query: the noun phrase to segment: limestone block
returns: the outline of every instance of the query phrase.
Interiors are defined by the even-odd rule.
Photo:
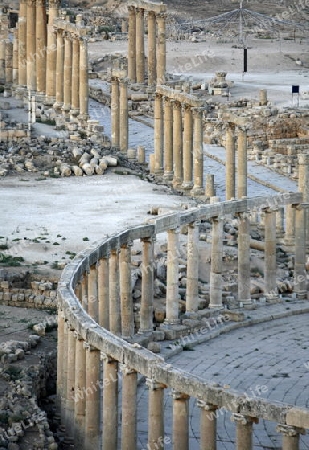
[[[72,166],[71,169],[73,172],[75,176],[81,176],[83,175],[83,171],[80,167],[76,166]]]

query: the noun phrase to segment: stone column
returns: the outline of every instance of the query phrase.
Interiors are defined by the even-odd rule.
[[[182,184],[183,189],[193,189],[193,122],[192,109],[190,105],[185,105],[184,116],[184,127],[183,150],[183,169],[184,175],[183,186]]]
[[[85,437],[86,415],[86,352],[84,346],[84,342],[79,334],[76,331],[75,336],[75,382],[74,390],[75,404],[74,410],[75,428],[74,438],[75,442],[75,446],[77,450],[83,450],[85,445]]]
[[[63,95],[64,103],[62,109],[63,113],[67,116],[69,114],[71,107],[71,94],[72,72],[72,46],[71,37],[69,33],[65,33],[64,46],[64,70],[63,91]]]
[[[46,87],[46,48],[47,42],[46,27],[47,23],[46,14],[45,0],[37,0],[36,3],[36,47],[37,79],[37,89],[38,93],[45,93]]]
[[[234,130],[229,126],[226,131],[226,200],[230,200],[236,198],[235,191],[235,143]]]
[[[238,301],[244,305],[252,304],[251,297],[250,274],[250,219],[248,213],[244,212],[238,214]]]
[[[161,174],[163,171],[163,156],[164,152],[163,145],[163,133],[164,129],[163,114],[163,106],[162,95],[156,93],[155,97],[154,106],[154,142],[155,164],[155,173]]]
[[[296,427],[283,424],[278,424],[276,428],[277,432],[282,434],[282,450],[298,450],[300,449],[299,444],[300,439],[300,434],[305,434],[305,430],[301,428]]]
[[[18,84],[18,72],[19,62],[18,58],[19,38],[19,32],[18,28],[16,28],[13,33],[14,37],[13,38],[13,60],[12,69],[13,67],[12,76],[12,81],[15,88]]]
[[[72,69],[71,92],[71,109],[72,107],[71,113],[73,117],[77,116],[79,113],[79,48],[80,50],[79,40],[77,36],[73,36],[72,47],[73,50],[72,55]]]
[[[193,222],[189,224],[188,229],[187,257],[187,275],[186,298],[186,314],[195,313],[198,309],[198,279],[199,257],[199,251],[198,247],[199,237],[199,228],[197,223]]]
[[[36,0],[27,0],[27,18],[26,22],[27,28],[27,42],[26,46],[27,50],[27,86],[28,90],[35,91],[36,89]]]
[[[132,297],[131,276],[131,243],[125,244],[121,247],[119,258],[120,276],[120,290],[121,312],[121,321],[122,337],[125,339],[132,337],[134,333],[134,326],[133,303]]]
[[[182,118],[181,103],[177,101],[172,101],[173,107],[173,170],[174,174],[173,179],[173,187],[177,189],[177,188],[181,188],[183,177],[183,159],[182,136]]]
[[[11,88],[12,83],[13,79],[13,43],[9,41],[6,41],[5,44],[5,85]]]
[[[222,268],[223,246],[223,221],[219,217],[215,217],[211,219],[212,223],[212,234],[211,257],[210,280],[210,308],[222,309]]]
[[[309,203],[309,154],[299,154],[298,156],[299,172],[299,190],[303,195],[303,202],[305,203]],[[309,215],[307,210],[305,210],[305,218],[306,228],[309,229]],[[306,235],[306,244],[308,248],[309,242],[308,243],[309,233],[307,237]]]
[[[65,406],[63,402],[63,394],[64,372],[64,344],[65,346],[64,337],[64,331],[65,323],[64,316],[61,310],[58,309],[58,317],[57,340],[57,388],[58,406],[59,412],[63,410]]]
[[[230,420],[236,423],[236,450],[252,450],[252,430],[253,418],[247,417],[240,414],[233,414]]]
[[[178,273],[178,269],[179,247],[179,229],[169,229],[168,232],[168,238],[167,261],[167,275],[166,298],[166,323],[178,323],[179,321],[178,317],[179,303]]]
[[[197,406],[201,408],[200,423],[200,443],[201,449],[206,450],[217,450],[217,419],[216,414],[217,406],[210,404],[208,404],[201,400],[197,400]]]
[[[137,434],[137,406],[136,402],[137,388],[137,374],[138,373],[124,365],[122,367],[122,422],[121,445],[121,450],[131,450],[136,448]]]
[[[103,366],[104,381],[105,381],[103,392],[103,444],[102,446],[104,450],[117,450],[118,436],[118,362],[112,359],[108,355],[104,355]]]
[[[193,118],[194,122],[193,127],[193,148],[194,170],[194,184],[192,192],[192,195],[204,195],[203,186],[203,138],[202,115],[202,111],[199,109],[193,109]]]
[[[54,18],[58,17],[59,11],[59,0],[49,0],[49,12],[47,32],[47,52],[46,59],[47,57],[46,66],[46,101],[51,104],[55,101],[56,93],[56,75],[57,53],[57,34],[54,29],[53,24]]]
[[[98,284],[97,271],[96,264],[95,264],[91,266],[90,267],[90,271],[88,277],[88,313],[94,320],[94,321],[98,322]]]
[[[67,372],[66,393],[65,416],[65,420],[66,436],[74,440],[74,422],[75,392],[74,390],[75,386],[75,339],[74,330],[69,327],[68,332],[68,341],[67,364]]]
[[[307,294],[306,286],[307,284],[306,267],[305,269],[306,261],[306,219],[306,215],[307,213],[305,205],[295,205],[295,255],[294,278],[294,292],[296,292],[298,298],[306,298]]]
[[[276,258],[276,210],[268,209],[263,210],[265,214],[264,218],[265,230],[265,266],[264,273],[265,281],[266,297],[270,299],[277,298],[276,269],[277,269]]]
[[[135,6],[128,6],[129,16],[129,20],[128,43],[128,77],[132,83],[136,83],[136,10]]]
[[[82,306],[85,311],[88,312],[88,275],[86,274],[84,274],[82,278],[81,286],[82,288]]]
[[[58,28],[57,33],[57,46],[56,69],[56,102],[54,106],[55,109],[58,110],[62,107],[63,103],[63,99],[64,85],[63,86],[64,78],[64,35],[62,30]]]
[[[27,52],[26,48],[27,42],[27,0],[21,0],[20,2],[19,17],[18,21],[19,47],[18,51],[19,57],[19,72],[18,70],[19,79],[18,84],[21,86],[27,86]],[[1,80],[1,73],[0,78]]]
[[[214,174],[206,174],[206,181],[205,192],[205,196],[209,198],[214,197],[216,196],[215,183]]]
[[[142,238],[143,250],[142,254],[143,258],[141,267],[142,275],[142,292],[140,314],[140,332],[144,333],[148,332],[152,332],[153,328],[153,299],[154,269],[153,240],[150,236],[150,238]]]
[[[157,25],[158,29],[157,48],[157,84],[164,84],[165,80],[166,66],[166,45],[165,24],[165,20],[166,16],[163,12],[157,15]]]
[[[98,263],[98,298],[99,320],[99,325],[108,330],[109,330],[109,266],[108,257],[103,257],[105,258],[100,259]]]
[[[137,83],[144,83],[145,79],[145,61],[144,38],[144,8],[136,8],[136,79]]]
[[[169,98],[165,97],[164,100],[164,177],[166,181],[171,181],[173,178],[173,113],[172,104]]]
[[[5,48],[6,44],[4,40],[0,41],[0,81],[4,83],[5,83]]]
[[[60,366],[61,368],[62,366],[62,372],[61,397],[61,424],[65,426],[66,422],[65,407],[66,409],[66,400],[68,372],[68,326],[66,321],[64,322],[63,331],[63,340],[62,349],[62,360]]]
[[[84,345],[86,349],[86,405],[85,432],[86,440],[84,450],[93,450],[99,448],[100,436],[100,394],[101,396],[100,387],[100,351],[86,343]]]
[[[111,81],[111,144],[115,149],[119,148],[120,136],[119,131],[120,117],[119,98],[120,100],[119,89],[119,82],[118,78],[113,77]]]
[[[148,14],[148,85],[155,85],[156,83],[157,74],[156,63],[157,59],[156,54],[156,13],[153,11],[149,11]]]
[[[165,385],[158,383],[151,379],[147,379],[146,383],[148,387],[148,450],[155,450],[161,447],[163,448],[162,443],[163,438],[164,440],[164,391]]]
[[[79,91],[80,99],[79,97],[80,109],[80,118],[87,120],[88,116],[89,97],[88,74],[88,55],[87,42],[86,38],[80,38],[80,61],[79,84]]]
[[[117,249],[112,249],[109,262],[109,306],[110,330],[112,333],[117,335],[121,335],[121,311],[120,306],[119,283],[119,260],[118,256],[119,250]]]
[[[119,91],[120,113],[119,122],[120,132],[119,141],[120,151],[126,153],[128,149],[128,142],[129,138],[128,133],[128,99],[127,84],[127,80],[123,79],[119,83]]]
[[[185,394],[178,392],[173,392],[173,445],[175,449],[180,450],[189,450],[189,396]]]
[[[238,172],[237,193],[239,199],[247,196],[247,133],[246,129],[239,129],[238,134]]]
[[[295,239],[295,209],[291,206],[293,205],[286,205],[286,221],[285,230],[284,243],[286,246],[290,246],[294,245]]]

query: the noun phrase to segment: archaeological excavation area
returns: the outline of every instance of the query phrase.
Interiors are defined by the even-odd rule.
[[[260,28],[244,29],[248,45],[248,73],[242,72],[243,51],[234,35],[217,36],[198,22],[188,22],[188,12],[169,3],[134,0],[104,5],[64,4],[58,0],[21,0],[18,5],[1,5],[0,34],[0,449],[17,450],[256,450],[260,449],[305,450],[309,448],[308,330],[309,156],[308,32],[297,25],[293,32],[280,28],[279,37]]]

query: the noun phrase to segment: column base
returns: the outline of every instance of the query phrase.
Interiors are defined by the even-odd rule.
[[[53,106],[56,102],[56,101],[55,97],[53,97],[45,96],[44,105],[47,106],[53,107]]]
[[[79,123],[81,127],[86,127],[87,123],[87,122],[89,119],[89,115],[87,114],[79,114],[77,118]]]
[[[53,109],[59,114],[61,113],[61,110],[63,106],[63,103],[59,102],[55,102],[53,105]]]
[[[78,117],[80,112],[78,109],[73,109],[71,110],[70,111],[70,121],[76,121],[76,122],[78,121]]]
[[[64,104],[61,109],[62,114],[64,115],[66,119],[69,119],[70,110],[70,106],[68,105],[66,105]]]
[[[166,180],[168,182],[173,180],[173,172],[169,172],[165,171],[163,176],[164,180]]]
[[[307,291],[305,290],[297,292],[294,292],[295,295],[296,293],[296,298],[299,299],[307,299]]]
[[[19,86],[16,88],[15,95],[15,96],[17,99],[24,100],[25,97],[27,97],[27,87],[25,86]]]
[[[205,194],[203,188],[199,187],[193,187],[193,188],[190,193],[193,196],[204,196]]]
[[[156,168],[154,169],[154,173],[157,175],[162,175],[164,174],[164,170],[163,167],[159,167],[161,168]]]
[[[182,185],[183,181],[180,179],[173,179],[172,182],[173,188],[176,189],[180,190],[182,189]]]
[[[271,294],[264,294],[265,299],[266,297],[266,302],[269,303],[276,303],[281,302],[281,300],[278,293],[275,293]]]
[[[192,190],[193,188],[193,183],[191,182],[185,182],[185,180],[182,184],[182,186],[181,186],[183,190]]]
[[[223,305],[209,304],[209,308],[213,310],[220,310],[224,309],[224,306]]]

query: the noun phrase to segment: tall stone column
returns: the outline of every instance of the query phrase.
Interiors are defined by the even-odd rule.
[[[75,396],[74,398],[75,390],[74,392],[75,386],[75,339],[74,330],[69,327],[68,332],[68,341],[67,364],[67,370],[66,393],[65,416],[65,421],[66,435],[72,439],[74,439],[74,420]]]
[[[127,244],[124,244],[121,248],[119,256],[120,280],[120,290],[121,312],[121,319],[122,337],[125,339],[132,337],[134,333],[134,326],[133,303],[132,295],[131,278],[131,243]]]
[[[307,284],[307,278],[305,265],[306,263],[306,233],[307,235],[306,226],[306,214],[308,214],[306,210],[306,205],[295,205],[295,255],[294,278],[294,290],[297,294],[298,298],[306,298],[307,294],[306,286]]]
[[[82,306],[85,311],[88,312],[88,275],[86,274],[84,274],[82,278],[81,286],[82,290]]]
[[[74,411],[75,429],[74,436],[75,446],[77,450],[83,450],[85,447],[85,438],[86,416],[86,351],[84,347],[84,342],[79,334],[76,331],[75,336],[75,381],[74,390],[75,404]]]
[[[298,156],[299,172],[299,190],[303,195],[303,202],[305,203],[309,203],[309,154],[304,153],[306,154],[299,154]],[[309,215],[308,210],[305,210],[305,218],[306,228],[309,229]],[[308,238],[309,240],[309,232],[307,237],[306,235],[306,244],[308,248],[309,243]]]
[[[153,11],[149,11],[148,14],[148,85],[152,86],[156,84],[157,73],[156,64],[157,60],[156,53],[156,13]]]
[[[215,217],[211,219],[212,223],[212,234],[211,257],[210,280],[210,308],[222,309],[222,268],[223,246],[223,221],[219,217]]]
[[[177,101],[172,101],[173,107],[173,170],[174,174],[173,179],[173,188],[181,188],[183,177],[183,163],[182,128],[182,112],[181,103]]]
[[[129,16],[129,20],[128,43],[128,77],[132,83],[136,83],[136,10],[135,6],[128,6]]]
[[[236,198],[235,189],[235,143],[234,130],[229,126],[226,131],[226,200],[231,200],[232,198]]]
[[[27,46],[26,44],[27,52],[27,86],[28,90],[35,91],[37,86],[36,85],[36,0],[27,0]]]
[[[111,81],[111,145],[115,148],[119,148],[120,136],[120,110],[119,105],[120,96],[119,89],[119,82],[118,78],[113,77]]]
[[[121,312],[120,305],[119,282],[119,259],[118,255],[119,251],[118,249],[112,249],[109,262],[109,305],[110,331],[114,334],[121,335]]]
[[[120,111],[119,124],[120,130],[119,141],[120,151],[126,153],[128,149],[128,143],[129,139],[128,130],[128,99],[127,80],[122,78],[119,83],[119,95]]]
[[[108,330],[109,330],[109,260],[108,255],[107,257],[101,258],[98,263],[98,298],[99,320],[99,325]]]
[[[104,384],[103,395],[103,450],[117,450],[118,438],[118,362],[112,359],[108,355],[104,355],[103,364],[103,368],[104,380],[109,380]]]
[[[247,196],[247,133],[246,129],[239,129],[238,134],[238,172],[237,193],[239,199]]]
[[[71,37],[69,33],[65,33],[64,44],[64,70],[63,91],[63,95],[64,103],[62,109],[63,113],[67,116],[69,114],[71,107],[71,94],[72,72],[72,44]]]
[[[200,443],[201,449],[208,450],[217,450],[217,421],[216,414],[217,406],[211,404],[207,404],[203,401],[197,400],[197,406],[201,408],[200,413]]]
[[[194,184],[192,192],[192,195],[196,195],[196,196],[204,194],[203,185],[203,137],[202,114],[202,110],[197,108],[198,109],[193,109],[193,148],[194,170]]]
[[[13,79],[13,43],[10,41],[6,41],[5,44],[5,85],[11,88],[12,83]]]
[[[78,36],[73,36],[72,45],[72,69],[71,92],[71,109],[72,107],[71,113],[73,117],[79,115],[79,52],[80,48]]]
[[[64,372],[64,344],[65,346],[64,337],[64,333],[65,321],[63,313],[59,308],[58,313],[57,320],[58,324],[57,331],[57,392],[58,406],[59,412],[63,410],[65,406],[63,402],[63,394]]]
[[[143,333],[147,332],[151,332],[153,329],[153,301],[154,267],[153,240],[150,236],[150,238],[143,238],[142,241],[143,249],[142,253],[143,257],[141,268],[142,274],[142,293],[140,315],[140,329],[139,331]]]
[[[161,447],[163,448],[162,443],[162,439],[164,439],[164,389],[166,386],[155,381],[147,378],[146,383],[148,387],[148,450],[155,450]]]
[[[3,40],[1,40],[0,43],[0,81],[4,83],[5,83],[5,52],[6,42]]]
[[[46,27],[47,23],[46,14],[45,0],[37,0],[36,3],[37,7],[36,8],[36,48],[37,80],[37,93],[45,93],[46,87],[46,50],[47,42]]]
[[[286,205],[286,221],[285,230],[284,243],[286,246],[290,246],[294,245],[295,239],[295,208],[292,207],[292,205]]]
[[[169,229],[168,232],[168,238],[167,261],[167,276],[166,299],[166,323],[179,323],[178,315],[179,305],[179,301],[178,294],[179,296],[178,277],[178,269],[179,261],[178,263],[179,253],[179,229]]]
[[[233,414],[230,420],[236,423],[236,450],[252,450],[252,430],[253,418],[247,417],[240,414]]]
[[[276,428],[277,432],[282,434],[282,450],[298,450],[300,449],[299,445],[300,441],[300,434],[305,434],[305,430],[301,428],[296,427],[283,424],[278,424]]]
[[[84,450],[93,450],[99,448],[100,436],[100,398],[101,394],[100,387],[100,351],[90,346],[89,344],[85,343],[84,346],[86,349],[86,397],[85,432],[86,440]]]
[[[19,40],[19,31],[17,27],[13,32],[13,59],[12,70],[13,68],[12,75],[12,82],[15,87],[18,85],[18,74],[19,62],[18,58]]]
[[[163,12],[157,15],[157,27],[158,31],[157,46],[157,84],[165,84],[166,64],[166,37],[165,24],[166,16]]]
[[[183,150],[183,169],[184,175],[183,186],[182,184],[183,189],[193,189],[193,122],[192,109],[190,105],[185,105],[184,114],[184,127]]]
[[[80,106],[80,118],[87,120],[88,116],[89,100],[89,96],[88,73],[88,59],[87,38],[80,38],[80,61],[79,84],[79,88],[80,100],[79,98]]]
[[[63,103],[64,83],[64,35],[62,30],[58,28],[57,33],[57,46],[56,69],[56,102],[54,106],[55,109],[58,110],[62,107]]]
[[[136,8],[136,79],[137,83],[144,83],[145,79],[145,61],[144,38],[144,8]]]
[[[54,29],[53,24],[54,19],[58,17],[59,11],[59,0],[49,0],[49,13],[47,31],[47,36],[46,75],[46,101],[51,104],[55,101],[56,93],[56,76],[57,54],[57,34]]]
[[[68,324],[65,320],[63,330],[63,335],[62,358],[61,364],[62,368],[62,378],[61,401],[61,424],[65,426],[66,422],[66,415],[65,411],[66,405],[67,381],[68,377]]]
[[[94,265],[90,266],[90,271],[88,277],[88,313],[97,323],[98,321],[98,287],[97,268],[95,263]]]
[[[250,273],[250,219],[248,213],[244,212],[238,214],[238,301],[245,305],[251,304]]]
[[[187,257],[187,277],[186,300],[186,314],[191,313],[195,313],[198,309],[198,279],[199,257],[199,251],[198,247],[199,237],[199,229],[198,224],[193,222],[189,224],[188,229]]]
[[[189,450],[189,396],[185,394],[178,392],[173,392],[173,445],[175,449],[180,450]]]
[[[21,0],[20,2],[19,17],[18,21],[19,47],[18,51],[19,57],[19,72],[18,70],[19,79],[18,84],[21,86],[27,86],[27,52],[26,48],[27,44],[27,0]],[[1,80],[1,73],[0,78]]]
[[[155,97],[154,106],[154,142],[155,164],[155,173],[163,173],[163,157],[164,153],[163,142],[163,133],[164,129],[163,114],[163,106],[162,95],[156,93]]]
[[[136,448],[137,440],[137,406],[136,402],[137,388],[137,372],[124,365],[122,367],[122,422],[121,445],[121,450],[130,450]]]
[[[265,209],[264,224],[265,222],[265,271],[265,281],[266,297],[270,299],[278,297],[277,296],[276,271],[277,267],[276,260],[276,210],[269,209]]]
[[[171,181],[173,178],[173,110],[171,100],[165,96],[164,101],[164,177],[166,181]]]

